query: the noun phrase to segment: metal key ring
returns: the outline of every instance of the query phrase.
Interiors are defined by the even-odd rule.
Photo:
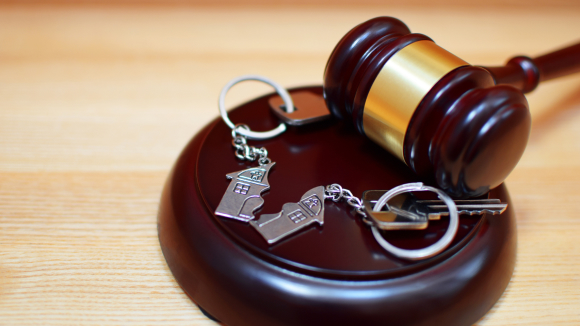
[[[373,208],[373,212],[379,212],[388,201],[398,195],[403,193],[415,191],[430,191],[436,193],[441,200],[448,206],[450,219],[449,226],[442,238],[432,245],[421,249],[409,250],[411,249],[402,249],[394,246],[385,240],[381,235],[376,226],[372,226],[372,232],[376,240],[383,248],[397,257],[412,260],[418,260],[432,257],[443,251],[453,240],[457,232],[459,222],[457,208],[454,202],[446,193],[439,189],[423,185],[422,183],[411,183],[401,185],[390,190],[381,196]]]
[[[281,86],[275,82],[265,77],[257,75],[243,75],[229,81],[222,90],[219,97],[218,105],[221,116],[224,121],[231,129],[235,129],[237,133],[251,139],[268,139],[277,136],[287,130],[285,123],[281,123],[276,128],[269,131],[260,132],[252,131],[249,129],[238,128],[229,118],[225,106],[225,98],[228,91],[236,84],[243,81],[252,80],[263,82],[272,86],[284,101],[287,113],[290,113],[294,111],[294,106],[290,94]]]

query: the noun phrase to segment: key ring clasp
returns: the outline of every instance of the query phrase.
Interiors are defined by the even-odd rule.
[[[277,128],[267,131],[253,131],[248,128],[242,128],[234,124],[229,118],[225,106],[225,98],[227,93],[234,85],[243,81],[253,80],[262,82],[272,86],[283,100],[288,114],[294,111],[294,105],[290,95],[287,90],[269,78],[257,75],[243,75],[230,80],[223,88],[220,94],[218,104],[219,110],[222,118],[227,125],[237,133],[251,139],[267,139],[275,137],[286,131],[286,126],[284,123],[280,123]]]
[[[450,220],[448,228],[442,238],[430,246],[420,249],[411,250],[399,248],[394,246],[385,240],[381,235],[377,226],[371,226],[372,233],[376,240],[385,250],[398,257],[411,260],[417,260],[429,258],[438,254],[448,247],[453,240],[458,230],[459,220],[457,208],[453,200],[443,191],[434,187],[426,186],[419,182],[417,183],[410,183],[401,185],[390,190],[381,196],[373,208],[372,212],[380,212],[383,207],[389,200],[402,193],[417,191],[430,191],[436,193],[441,200],[449,207],[449,216]]]

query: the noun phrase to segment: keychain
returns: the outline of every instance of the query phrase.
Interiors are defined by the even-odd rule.
[[[269,158],[266,148],[255,148],[247,144],[247,139],[266,139],[278,136],[286,130],[285,123],[300,125],[323,119],[331,115],[326,109],[309,110],[301,108],[297,113],[289,93],[282,87],[271,80],[261,76],[247,75],[233,79],[222,90],[219,100],[219,110],[224,121],[232,130],[232,144],[235,149],[235,155],[239,160],[258,161],[259,166],[230,173],[225,176],[231,181],[215,212],[216,215],[249,223],[270,245],[297,233],[313,224],[324,225],[325,200],[336,202],[345,200],[371,229],[372,233],[378,244],[388,252],[400,258],[412,260],[426,259],[437,255],[450,245],[458,230],[460,213],[472,215],[486,213],[495,215],[503,213],[508,206],[497,199],[453,200],[442,190],[425,185],[419,182],[400,185],[389,190],[373,190],[365,191],[360,199],[354,196],[351,191],[337,184],[315,187],[305,192],[298,202],[289,202],[284,204],[280,212],[273,214],[262,214],[258,219],[252,214],[264,204],[261,194],[269,189],[268,174],[275,163]],[[234,125],[228,118],[224,103],[227,92],[234,85],[245,80],[254,80],[266,83],[274,87],[284,103],[284,111],[279,102],[269,101],[275,113],[284,121],[275,129],[264,132],[255,132],[245,125]],[[395,247],[383,238],[379,230],[419,230],[427,228],[429,220],[438,220],[442,215],[449,215],[449,225],[443,236],[435,243],[425,248],[412,250]],[[434,192],[440,200],[419,200],[411,193],[424,191]]]
[[[262,206],[263,202],[261,194],[269,189],[268,176],[270,169],[276,164],[268,158],[268,154],[265,148],[258,149],[247,145],[247,141],[246,137],[237,133],[236,128],[232,130],[233,141],[231,142],[236,149],[236,157],[242,160],[254,161],[258,159],[259,167],[251,168],[227,174],[226,177],[232,180],[215,212],[217,215],[242,221],[247,222],[254,219],[253,212]],[[247,126],[241,124],[242,130],[250,130]]]
[[[294,111],[294,105],[288,92],[278,84],[265,77],[253,75],[246,75],[235,78],[226,84],[220,94],[218,105],[223,120],[232,130],[232,145],[236,149],[235,155],[239,160],[258,161],[259,167],[247,169],[227,174],[227,179],[232,179],[214,214],[225,217],[247,222],[254,219],[253,212],[261,207],[264,201],[260,195],[269,189],[268,176],[270,169],[276,164],[269,159],[267,150],[263,147],[258,149],[247,144],[247,139],[267,139],[272,138],[286,131],[286,124],[280,123],[276,129],[265,132],[254,132],[246,125],[234,125],[229,118],[225,106],[225,97],[230,88],[241,81],[252,80],[261,81],[272,86],[284,101],[288,112]]]

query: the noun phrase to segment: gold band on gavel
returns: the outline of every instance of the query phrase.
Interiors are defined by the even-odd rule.
[[[451,71],[461,66],[465,66],[469,64],[430,41],[425,40],[412,43],[394,54],[386,63],[377,76],[369,92],[365,103],[363,117],[363,128],[368,137],[397,156],[404,161],[403,150],[403,145],[405,134],[414,111],[425,96],[440,79]]]

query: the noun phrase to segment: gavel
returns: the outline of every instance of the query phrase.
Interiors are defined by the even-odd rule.
[[[404,23],[392,17],[378,17],[356,26],[341,39],[330,56],[324,74],[324,96],[329,109],[336,117],[351,120],[358,131],[383,147],[403,161],[421,177],[431,180],[448,193],[458,198],[479,196],[502,183],[516,165],[525,150],[531,127],[531,119],[527,101],[523,93],[532,91],[540,82],[580,71],[580,43],[533,59],[520,55],[509,60],[505,66],[488,68],[473,66],[438,46],[428,36],[412,33]]]

